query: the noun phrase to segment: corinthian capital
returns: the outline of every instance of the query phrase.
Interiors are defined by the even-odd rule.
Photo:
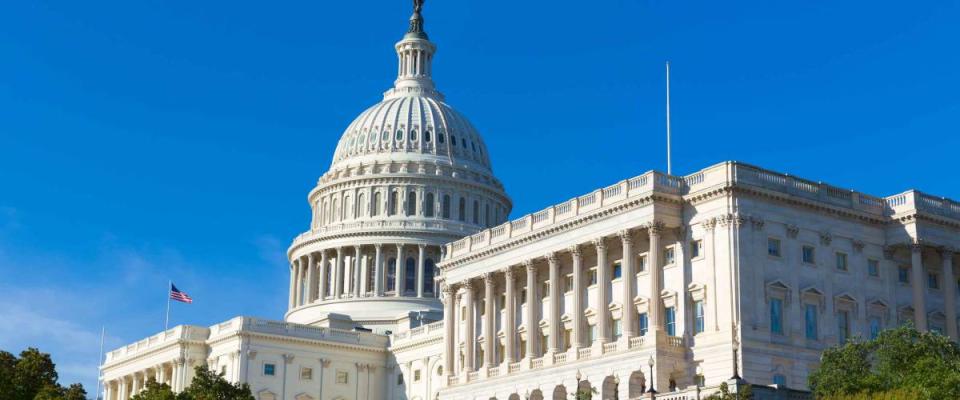
[[[581,250],[579,245],[574,245],[569,248],[569,252],[571,253],[574,258],[580,258],[582,254]]]
[[[632,233],[629,229],[625,229],[620,231],[619,231],[617,235],[621,240],[622,244],[627,245],[629,245],[633,243],[633,238]]]
[[[555,252],[550,252],[545,255],[546,260],[547,260],[550,265],[556,264],[558,262],[558,258]]]
[[[592,244],[595,246],[598,251],[602,251],[606,249],[605,237],[600,237],[592,240]]]
[[[523,262],[523,264],[525,268],[528,273],[535,272],[536,272],[536,266],[533,260],[532,259],[528,259]]]

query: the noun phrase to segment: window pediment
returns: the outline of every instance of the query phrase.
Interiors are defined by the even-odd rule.
[[[687,289],[690,296],[692,300],[697,301],[704,301],[706,297],[706,285],[701,283],[694,282],[688,285]]]
[[[770,299],[775,298],[782,300],[785,304],[789,304],[790,294],[790,287],[786,284],[780,280],[776,280],[770,282],[766,284],[765,297],[765,301],[769,303]]]

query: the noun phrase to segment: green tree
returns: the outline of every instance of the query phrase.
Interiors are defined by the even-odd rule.
[[[16,392],[15,385],[15,370],[17,359],[13,354],[5,351],[0,351],[0,400],[6,400],[13,399]]]
[[[178,396],[178,400],[255,400],[247,384],[232,384],[224,379],[222,375],[217,374],[203,366],[199,366],[195,368],[195,376],[188,387]]]
[[[706,398],[708,400],[752,400],[753,397],[752,392],[752,388],[749,384],[740,386],[736,393],[731,392],[727,382],[722,382],[719,388],[719,393],[716,393]]]
[[[143,391],[131,397],[131,400],[176,400],[176,396],[171,389],[169,385],[162,383],[158,383],[152,379],[147,382]]]
[[[49,354],[40,352],[37,348],[29,348],[20,353],[19,358],[6,351],[0,351],[0,400],[86,400],[86,393],[81,384],[74,384],[65,389],[57,382],[58,376],[55,366]]]
[[[810,375],[809,383],[816,397],[826,399],[844,395],[851,396],[863,394],[869,397],[889,392],[893,396],[899,395],[898,391],[912,394],[914,399],[960,399],[960,347],[945,336],[936,333],[920,332],[908,326],[882,332],[875,340],[865,342],[855,341],[823,352],[821,366]]]
[[[86,400],[87,394],[85,390],[82,385],[78,383],[74,383],[68,387],[63,390],[63,400]]]

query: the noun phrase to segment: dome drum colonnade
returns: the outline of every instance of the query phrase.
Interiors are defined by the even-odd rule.
[[[290,266],[289,310],[285,319],[292,322],[315,323],[326,313],[348,314],[356,322],[383,325],[409,311],[441,311],[435,279],[443,245],[505,221],[512,207],[502,185],[493,175],[486,148],[478,132],[466,118],[447,104],[431,79],[431,63],[436,46],[428,40],[418,8],[411,19],[409,32],[395,46],[398,56],[398,75],[393,88],[385,92],[383,100],[360,114],[342,134],[329,169],[307,197],[312,210],[311,229],[296,238],[288,251]],[[373,306],[365,301],[384,301]]]

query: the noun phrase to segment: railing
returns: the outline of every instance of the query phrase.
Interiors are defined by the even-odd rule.
[[[476,371],[472,371],[474,372],[468,372],[467,377],[467,382],[472,382],[478,380],[479,376],[479,373]]]
[[[500,375],[500,368],[498,367],[492,367],[488,368],[488,376],[491,377],[496,377]]]
[[[555,353],[553,356],[553,360],[554,364],[566,363],[567,359],[567,353],[563,352],[559,353]]]
[[[682,348],[684,345],[684,338],[680,336],[667,336],[667,342],[669,346],[677,348]]]
[[[544,363],[544,361],[542,357],[541,358],[537,358],[532,360],[531,365],[531,369],[535,369],[542,368]]]
[[[611,342],[607,343],[603,343],[603,353],[605,354],[615,352],[618,350],[618,342]]]
[[[629,347],[630,349],[634,349],[638,348],[642,346],[644,342],[644,337],[640,336],[636,336],[638,337],[633,337],[629,338]]]
[[[455,385],[459,383],[459,376],[455,375],[452,375],[448,376],[447,382],[449,386]]]
[[[520,371],[520,363],[518,362],[514,362],[516,363],[512,363],[508,364],[508,373],[512,374]]]
[[[582,348],[578,349],[578,359],[583,359],[591,357],[592,351],[592,349],[588,347],[584,347],[586,348]]]

